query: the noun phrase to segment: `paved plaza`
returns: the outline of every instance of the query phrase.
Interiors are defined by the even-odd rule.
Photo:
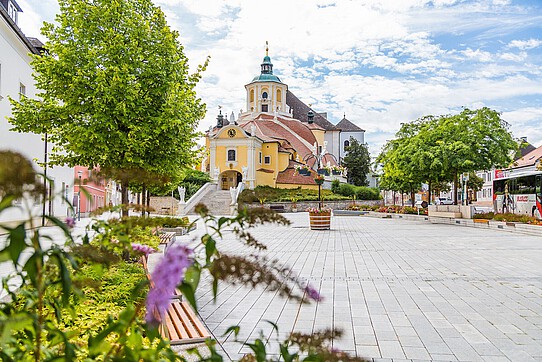
[[[222,336],[228,326],[241,325],[240,341],[252,340],[262,334],[275,342],[277,337],[265,319],[278,324],[281,339],[293,331],[309,332],[330,327],[344,330],[343,339],[334,341],[334,347],[377,361],[431,360],[438,361],[542,361],[542,238],[497,230],[470,228],[410,221],[364,217],[333,217],[331,231],[310,231],[307,213],[286,214],[292,222],[291,227],[267,226],[256,228],[252,233],[269,247],[265,254],[292,267],[297,274],[319,289],[325,301],[302,306],[261,288],[252,290],[241,286],[221,285],[216,303],[212,299],[210,287],[206,283],[199,294],[200,314],[229,357],[236,361],[249,350],[230,335]],[[226,233],[223,241],[219,243],[221,250],[233,253],[254,253]],[[272,342],[269,349],[276,352],[277,344]]]

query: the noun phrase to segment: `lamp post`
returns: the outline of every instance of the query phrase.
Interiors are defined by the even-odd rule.
[[[81,215],[81,209],[81,189],[82,181],[81,183],[82,177],[82,172],[80,169],[78,172],[79,185],[78,192],[78,221],[80,221]]]

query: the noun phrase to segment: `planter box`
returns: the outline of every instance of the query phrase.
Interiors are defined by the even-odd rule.
[[[334,210],[333,213],[336,216],[353,216],[368,215],[369,213],[369,211],[365,211],[347,210]]]
[[[329,176],[329,171],[325,169],[318,169],[317,171],[319,175]]]
[[[341,171],[332,170],[332,174],[335,175],[341,175]]]
[[[331,217],[331,213],[309,213],[310,226],[311,230],[330,230]]]

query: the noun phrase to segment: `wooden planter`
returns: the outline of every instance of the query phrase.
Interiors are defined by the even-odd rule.
[[[330,230],[331,217],[331,213],[309,213],[310,225],[311,230]]]

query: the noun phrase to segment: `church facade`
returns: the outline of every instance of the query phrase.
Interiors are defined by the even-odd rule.
[[[360,141],[364,141],[364,131],[344,118],[337,126],[328,121],[326,113],[316,113],[307,105],[298,99],[273,72],[273,65],[266,49],[266,54],[261,65],[261,72],[246,86],[246,112],[240,113],[237,121],[233,115],[229,118],[220,111],[216,125],[206,133],[206,155],[201,166],[222,189],[236,187],[241,181],[250,189],[260,185],[282,188],[318,188],[314,179],[318,172],[325,173],[326,182],[336,178],[344,181],[344,173],[340,166],[341,157],[344,155],[345,135],[353,136]]]

